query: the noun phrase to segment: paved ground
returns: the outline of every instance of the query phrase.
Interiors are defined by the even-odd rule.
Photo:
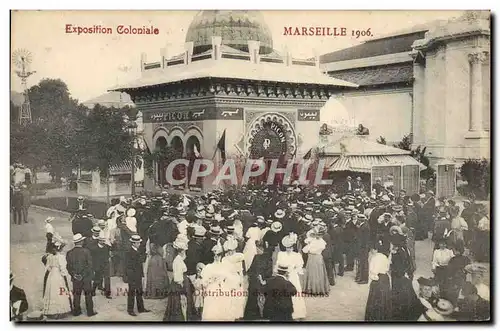
[[[64,214],[57,213],[31,208],[29,218],[29,224],[17,225],[11,225],[11,270],[16,275],[15,284],[25,290],[30,304],[30,310],[40,310],[42,306],[42,289],[44,270],[41,260],[45,247],[44,219],[49,216],[57,217],[53,222],[55,229],[65,238],[71,239],[71,229],[68,217]],[[337,277],[337,284],[331,288],[330,296],[321,298],[306,298],[307,314],[307,319],[317,321],[359,321],[363,320],[369,285],[359,285],[354,282],[354,272],[348,272],[342,277]],[[87,321],[123,321],[127,320],[134,321],[158,321],[162,319],[165,307],[165,300],[145,300],[145,306],[153,312],[131,317],[126,312],[126,296],[116,294],[121,288],[125,289],[127,285],[117,278],[112,278],[113,299],[109,300],[99,294],[94,299],[96,309],[99,314],[91,318],[85,316],[69,317],[68,320]],[[429,241],[416,243],[417,259],[417,266],[416,277],[422,276],[430,276],[431,246]],[[81,306],[84,307],[83,297]],[[71,243],[67,249],[71,248]]]

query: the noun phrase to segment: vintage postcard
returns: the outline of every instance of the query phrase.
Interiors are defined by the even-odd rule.
[[[11,12],[10,161],[10,317],[12,321],[147,322],[353,321],[380,322],[405,321],[490,322],[490,11],[256,11],[234,10],[170,11],[15,11]]]

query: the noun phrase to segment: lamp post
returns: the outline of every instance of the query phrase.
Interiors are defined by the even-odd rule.
[[[136,156],[135,154],[136,150],[135,144],[136,146],[136,141],[137,123],[133,120],[129,120],[127,126],[128,133],[129,133],[132,138],[132,154],[131,175],[131,195],[134,196],[135,194],[135,160]]]

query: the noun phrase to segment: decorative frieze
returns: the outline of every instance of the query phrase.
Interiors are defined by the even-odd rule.
[[[243,108],[231,107],[215,107],[211,106],[211,107],[184,109],[179,109],[175,110],[158,107],[159,108],[141,109],[143,112],[144,123],[157,123],[180,122],[192,121],[215,120],[243,120]]]
[[[257,97],[269,99],[287,99],[328,100],[329,96],[334,92],[334,87],[315,86],[278,83],[233,82],[226,82],[222,81],[196,85],[190,84],[176,84],[140,90],[129,91],[135,103],[144,103],[162,101],[172,101],[188,99],[192,99],[209,96],[234,97],[242,98],[251,97]]]
[[[471,64],[484,63],[488,63],[489,59],[489,52],[485,51],[482,51],[478,52],[470,53],[468,56],[469,61]]]

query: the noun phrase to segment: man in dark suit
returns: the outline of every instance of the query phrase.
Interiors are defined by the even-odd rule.
[[[143,296],[142,279],[144,275],[143,270],[143,258],[140,253],[139,250],[142,240],[139,235],[132,235],[129,240],[132,244],[126,255],[126,268],[125,273],[128,286],[127,311],[130,316],[138,316],[134,311],[134,303],[137,302],[138,313],[150,312],[144,306]]]
[[[28,309],[28,304],[25,292],[21,289],[17,287],[13,284],[14,277],[12,273],[10,273],[10,321],[23,321],[23,315]]]
[[[92,291],[93,296],[95,296],[96,289],[104,290],[107,299],[112,299],[111,294],[110,276],[109,263],[110,254],[109,253],[109,246],[105,244],[107,239],[103,236],[99,236],[96,244],[92,246],[91,250],[92,258],[92,263],[94,271],[94,275]],[[103,280],[104,282],[104,288],[103,285]]]
[[[67,269],[72,279],[74,295],[74,306],[73,315],[78,316],[82,314],[80,304],[82,291],[84,291],[87,314],[89,317],[98,314],[94,310],[92,298],[92,280],[93,276],[92,259],[91,253],[88,249],[83,247],[83,245],[85,238],[79,232],[73,236],[73,240],[75,247],[69,251],[66,256],[67,264]]]
[[[356,282],[359,284],[368,284],[368,261],[370,246],[370,230],[369,225],[367,222],[367,217],[362,214],[358,214],[358,229],[357,234],[358,240],[358,267],[356,275]]]
[[[274,321],[292,321],[293,308],[292,297],[298,293],[295,287],[288,279],[288,266],[278,265],[276,275],[268,279],[264,287],[263,292],[266,298],[263,310],[264,318]]]
[[[203,226],[197,225],[194,230],[194,235],[192,239],[188,243],[188,249],[186,253],[186,257],[185,261],[187,270],[187,276],[191,278],[197,274],[196,266],[202,259],[204,252],[202,245],[206,230]]]
[[[346,181],[344,184],[344,188],[343,190],[345,195],[353,193],[355,188],[353,183],[352,180],[351,176],[347,176]]]

